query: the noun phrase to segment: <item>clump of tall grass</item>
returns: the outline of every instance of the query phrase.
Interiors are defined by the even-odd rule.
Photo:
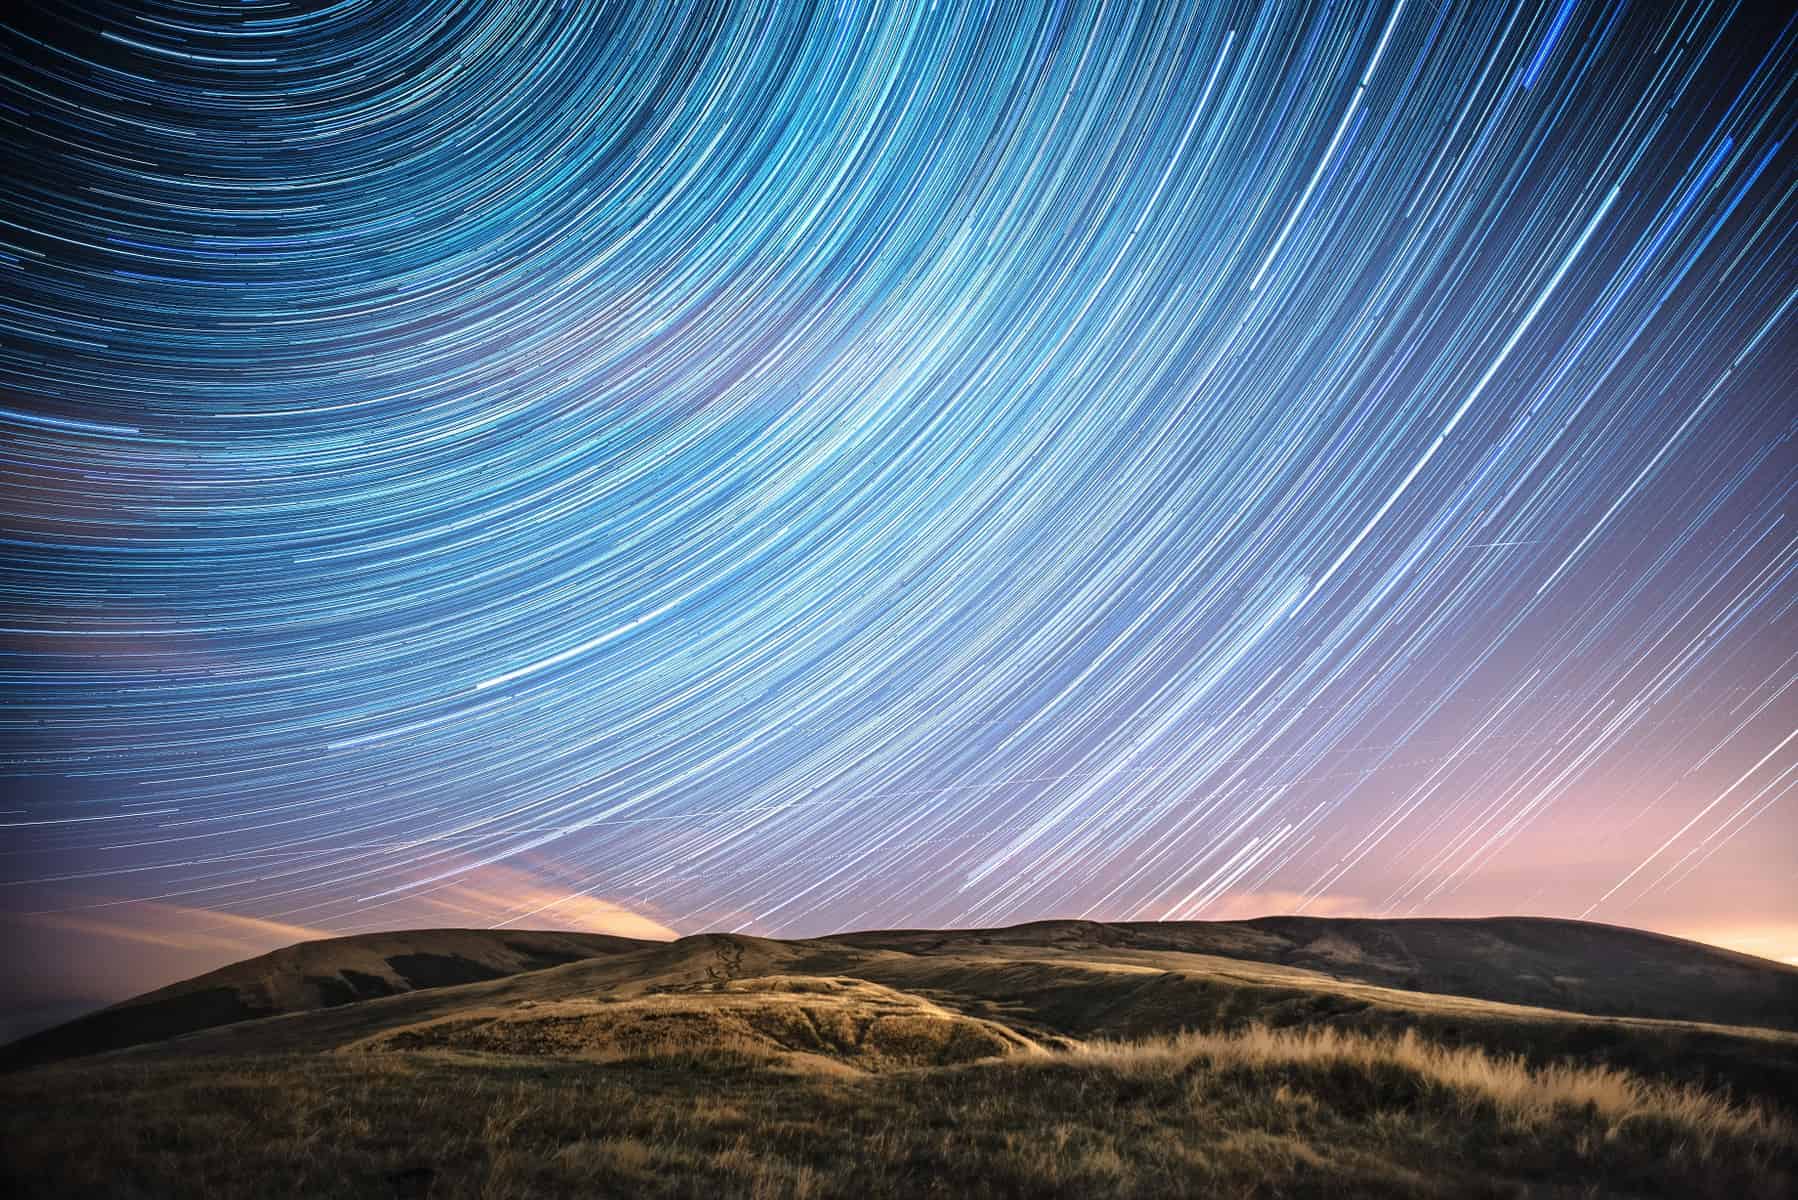
[[[1719,1137],[1757,1141],[1790,1140],[1795,1134],[1787,1121],[1758,1104],[1733,1101],[1728,1096],[1643,1078],[1608,1066],[1559,1063],[1532,1065],[1521,1056],[1494,1054],[1473,1046],[1452,1046],[1430,1041],[1410,1029],[1397,1036],[1345,1032],[1329,1026],[1289,1029],[1252,1026],[1236,1032],[1193,1032],[1142,1041],[1086,1041],[1060,1053],[1065,1058],[1123,1074],[1148,1077],[1231,1071],[1272,1072],[1291,1068],[1373,1075],[1398,1071],[1420,1088],[1436,1088],[1464,1104],[1486,1104],[1514,1125],[1539,1128],[1577,1113],[1600,1119],[1614,1132],[1632,1123],[1658,1123],[1695,1137],[1701,1151]]]
[[[1397,1196],[1634,1195],[1700,1200],[1784,1200],[1798,1194],[1798,1148],[1785,1119],[1746,1105],[1601,1068],[1542,1066],[1411,1037],[1263,1029],[1021,1052],[951,1065],[874,1071],[793,1069],[796,1056],[758,1039],[694,1042],[687,1026],[602,1044],[599,1056],[434,1047],[378,1053],[100,1061],[0,1077],[0,1170],[19,1197],[199,1196],[302,1200],[321,1195],[393,1195],[393,1179],[428,1170],[433,1200],[541,1200],[609,1195],[757,1200],[803,1196],[899,1200],[923,1194],[1068,1200],[1267,1195],[1387,1200]]]

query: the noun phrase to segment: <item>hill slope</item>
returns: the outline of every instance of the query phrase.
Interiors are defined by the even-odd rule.
[[[962,1023],[977,1041],[995,1030],[1012,1044],[1064,1049],[1096,1039],[1141,1039],[1189,1031],[1239,1031],[1254,1025],[1391,1035],[1411,1029],[1443,1045],[1473,1047],[1541,1063],[1568,1058],[1771,1099],[1798,1094],[1798,1033],[1713,1022],[1594,1014],[1383,986],[1293,965],[1153,946],[1215,945],[1215,929],[1051,922],[1005,930],[870,934],[792,941],[708,933],[668,943],[606,943],[608,953],[488,979],[213,1025],[137,1047],[136,1055],[218,1056],[333,1053],[356,1047],[541,1047],[541,1053],[607,1057],[629,1028],[670,1027],[694,1020],[694,1000],[720,1011],[683,1035],[702,1043],[769,1039],[796,1053],[808,1049],[780,1029],[787,1009],[766,995],[725,1001],[724,990],[748,982],[790,978],[841,990],[837,1001],[808,997],[797,1009],[815,1023],[867,1022],[880,1014],[849,993],[857,982]],[[1439,946],[1438,971],[1457,967],[1475,985],[1497,987],[1507,976],[1472,956],[1455,961]],[[1762,989],[1782,987],[1789,969],[1767,962]],[[1601,944],[1634,938],[1633,931],[1591,927]],[[746,1032],[737,1018],[746,1006],[761,1011],[759,1030]],[[1702,1012],[1707,990],[1696,985],[1683,1011]],[[1727,1013],[1739,999],[1727,987],[1715,1001]],[[1484,937],[1469,937],[1468,945],[1482,951]]]
[[[635,950],[654,943],[601,934],[453,929],[366,934],[299,943],[165,987],[0,1047],[0,1069],[11,1069],[161,1040],[235,1022],[318,1009],[412,991],[494,979],[599,956]]]
[[[1798,1170],[1790,1097],[1798,1094],[1798,1032],[1584,1013],[1382,986],[1293,964],[1324,952],[1309,940],[1252,928],[1237,933],[1274,961],[1221,956],[1218,929],[1061,923],[1008,930],[867,934],[798,942],[708,934],[666,943],[471,943],[459,932],[358,943],[353,950],[415,968],[422,953],[505,975],[248,1019],[0,1079],[0,1173],[20,1196],[186,1195],[253,1197],[428,1195],[434,1199],[605,1195],[767,1197],[1284,1195],[1319,1197],[1677,1196],[1775,1200],[1792,1194]],[[347,981],[349,951],[323,942],[193,981],[181,996],[228,988],[310,1004],[325,965]],[[1488,930],[1471,929],[1464,960],[1443,943],[1416,960],[1445,975],[1459,963],[1470,987],[1497,987],[1515,957],[1485,963]],[[1336,948],[1330,957],[1379,977],[1388,956]],[[1585,931],[1557,932],[1537,962],[1560,961]],[[528,970],[549,956],[593,954]],[[1600,947],[1629,931],[1594,931]],[[1344,934],[1351,949],[1379,930]]]
[[[737,937],[729,944],[751,955],[733,975],[776,973],[803,959],[803,973],[858,974],[873,981],[955,992],[941,977],[960,979],[972,1005],[1023,1004],[1026,992],[1060,1014],[1047,1025],[1071,1034],[1137,1035],[1181,1029],[1178,1005],[1117,1000],[1104,1021],[1081,1017],[1072,1009],[1098,1000],[1055,1003],[1054,991],[1088,989],[1095,968],[1116,984],[1118,970],[1242,974],[1251,967],[1256,986],[1297,987],[1353,1005],[1342,985],[1356,984],[1409,993],[1464,997],[1562,1012],[1798,1031],[1798,968],[1693,942],[1616,926],[1532,918],[1371,920],[1332,918],[1272,917],[1240,922],[1114,923],[1047,921],[997,929],[856,932],[792,942]],[[715,942],[658,943],[599,934],[479,930],[428,930],[354,936],[300,943],[147,994],[0,1048],[2,1070],[166,1040],[222,1026],[419,991],[498,980],[578,962],[619,959],[574,977],[577,990],[629,992],[699,980],[720,972]],[[1023,959],[1056,964],[1026,985]],[[547,978],[523,990],[563,986]]]
[[[1568,920],[1512,917],[1469,919],[1370,919],[1281,916],[1234,922],[1101,923],[1080,921],[1046,921],[1000,929],[850,933],[831,939],[850,946],[901,950],[911,954],[980,953],[991,947],[1031,947],[1126,956],[1131,952],[1183,952],[1289,966],[1338,978],[1405,990],[1447,994],[1584,1013],[1753,1026],[1798,1031],[1798,968],[1700,943],[1629,928]]]

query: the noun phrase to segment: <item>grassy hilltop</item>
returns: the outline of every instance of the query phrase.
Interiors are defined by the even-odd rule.
[[[20,1194],[118,1196],[1331,1196],[1788,1196],[1798,1185],[1791,1097],[1798,1096],[1798,970],[1673,939],[1575,922],[1276,921],[1155,926],[1052,922],[1003,930],[871,933],[792,942],[714,934],[661,943],[447,930],[308,944],[214,973],[14,1045],[4,1079],[5,1169]],[[271,1014],[218,1020],[232,1005],[169,1009],[168,999],[224,992]],[[382,979],[379,994],[346,998],[330,977]],[[183,1011],[192,1027],[121,1051],[147,1027],[163,1030]],[[372,962],[384,948],[412,973]],[[162,1004],[157,1022],[131,1009]]]

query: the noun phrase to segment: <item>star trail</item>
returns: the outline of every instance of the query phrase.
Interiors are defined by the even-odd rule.
[[[793,935],[872,926],[1309,913],[1537,912],[1697,931],[1760,921],[1798,931],[1797,159],[1798,19],[1782,4],[1543,4],[684,4],[164,2],[41,6],[5,17],[0,332],[6,757],[0,890],[11,925],[80,920],[94,939],[141,907],[338,933],[397,926],[474,880],[526,879],[482,919],[529,926],[574,897],[669,927]]]

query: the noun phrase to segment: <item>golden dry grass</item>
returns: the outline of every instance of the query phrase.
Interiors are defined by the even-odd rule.
[[[1693,1087],[1650,1080],[1610,1067],[1560,1063],[1532,1066],[1521,1055],[1498,1055],[1470,1046],[1451,1047],[1429,1042],[1410,1029],[1396,1036],[1360,1035],[1331,1028],[1281,1029],[1254,1026],[1235,1033],[1197,1032],[1133,1042],[1098,1040],[1080,1044],[1065,1053],[1097,1068],[1137,1075],[1190,1073],[1198,1064],[1214,1071],[1235,1068],[1266,1073],[1289,1067],[1347,1071],[1369,1076],[1382,1071],[1400,1071],[1463,1099],[1490,1104],[1505,1118],[1527,1128],[1548,1125],[1569,1112],[1598,1116],[1613,1133],[1629,1122],[1663,1122],[1682,1131],[1702,1157],[1724,1140],[1790,1141],[1794,1134],[1789,1120],[1756,1102],[1739,1102]]]
[[[1221,958],[1188,952],[1088,944],[951,945],[924,954],[818,942],[780,942],[727,935],[706,935],[487,982],[447,987],[207,1030],[182,1041],[177,1052],[187,1056],[256,1056],[328,1052],[403,1030],[475,1017],[645,1003],[728,1005],[747,988],[773,1007],[777,991],[821,1010],[852,989],[875,989],[988,1025],[990,1033],[1052,1046],[1071,1040],[1156,1037],[1189,1028],[1233,1030],[1256,1024],[1390,1034],[1412,1027],[1430,1041],[1526,1056],[1537,1065],[1564,1059],[1767,1098],[1777,1103],[1798,1093],[1798,1034],[1759,1029],[1575,1014],[1447,995],[1399,991],[1281,965]],[[777,1053],[848,1055],[822,1047],[793,1045]],[[499,1052],[530,1052],[524,1045],[467,1046]],[[617,1057],[597,1046],[580,1053]]]
[[[826,977],[765,976],[745,980],[711,981],[627,1001],[565,1001],[486,1010],[390,1029],[342,1047],[347,1054],[404,1050],[448,1050],[606,1062],[676,1061],[694,1070],[754,1063],[802,1066],[824,1059],[858,1070],[884,1070],[965,1062],[1034,1047],[1034,1043],[1001,1024],[953,1012],[923,998],[860,980]]]
[[[1794,1194],[1798,1149],[1786,1118],[1706,1093],[1602,1069],[1537,1065],[1413,1037],[1254,1028],[1230,1034],[1190,1034],[1135,1043],[1097,1042],[1054,1053],[1031,1048],[960,1065],[868,1072],[779,1070],[763,1048],[644,1043],[630,1058],[604,1062],[458,1051],[398,1051],[209,1060],[125,1059],[22,1073],[0,1081],[6,1171],[20,1196],[165,1197],[378,1197],[400,1195],[393,1180],[410,1167],[431,1172],[430,1200],[575,1196],[742,1197],[1250,1197],[1668,1196],[1768,1200]]]
[[[1798,1036],[1781,1032],[1570,1014],[1345,981],[1288,966],[1099,943],[946,946],[928,953],[713,935],[510,977],[216,1029],[157,1048],[0,1077],[0,1188],[28,1197],[428,1197],[433,1200],[598,1196],[691,1197],[1258,1197],[1667,1196],[1770,1200],[1798,1194],[1798,1150],[1785,1100],[1798,1073]]]

